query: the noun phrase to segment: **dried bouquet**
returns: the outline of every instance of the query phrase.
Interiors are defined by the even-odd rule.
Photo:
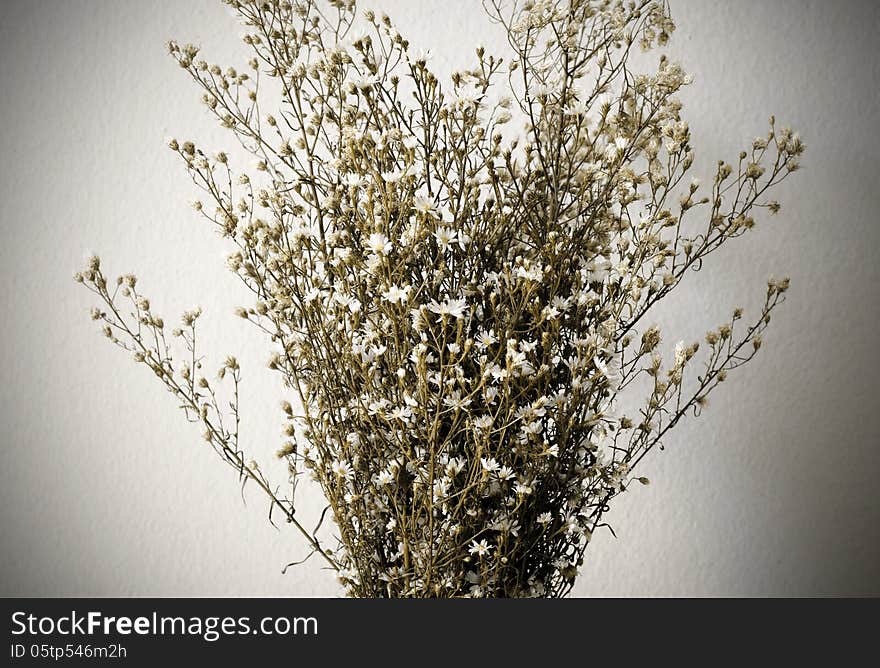
[[[589,542],[614,498],[636,480],[635,467],[685,415],[699,413],[710,392],[757,353],[774,308],[783,301],[789,280],[770,280],[761,310],[748,319],[738,307],[700,342],[678,343],[670,360],[660,354],[661,331],[645,317],[716,249],[752,228],[758,210],[779,211],[767,192],[797,168],[804,145],[796,134],[774,125],[731,162],[720,161],[706,185],[685,178],[695,158],[677,92],[690,81],[680,66],[661,56],[655,73],[634,73],[627,64],[633,49],[664,45],[674,27],[665,2],[654,0],[485,0],[484,8],[506,31],[512,56],[503,60],[477,47],[473,67],[442,82],[387,16],[355,11],[354,0],[226,0],[243,22],[253,57],[243,70],[202,61],[197,46],[168,43],[171,55],[199,86],[208,109],[256,160],[251,169],[234,168],[227,153],[201,149],[191,141],[168,140],[208,200],[193,205],[231,244],[228,266],[254,294],[255,302],[236,313],[265,332],[274,348],[268,366],[282,375],[294,401],[283,403],[285,441],[277,454],[286,464],[290,492],[285,495],[241,449],[238,412],[239,364],[229,356],[216,379],[205,371],[196,344],[197,311],[185,313],[179,328],[168,328],[130,274],[111,280],[95,256],[76,277],[102,299],[93,312],[107,337],[153,371],[225,461],[269,496],[273,517],[287,520],[337,573],[348,594],[363,597],[560,597],[570,592]],[[295,513],[294,490],[305,473],[321,484],[335,526],[334,545],[304,526]]]

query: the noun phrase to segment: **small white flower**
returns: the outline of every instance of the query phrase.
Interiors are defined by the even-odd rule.
[[[462,318],[467,308],[465,300],[461,299],[448,300],[448,299],[439,304],[435,299],[427,306],[428,310],[440,316],[438,320],[445,316],[451,316],[457,319]]]
[[[481,458],[480,460],[483,470],[488,473],[492,473],[499,470],[500,466],[498,462],[493,458]]]
[[[454,457],[447,463],[445,469],[447,476],[453,478],[461,472],[464,468],[465,464],[465,459],[458,457]]]
[[[537,516],[537,521],[539,524],[546,525],[550,524],[552,521],[552,516],[550,512],[544,512]]]
[[[567,311],[571,304],[570,298],[564,298],[557,295],[551,301],[551,306],[561,312]]]
[[[460,392],[456,390],[443,399],[443,404],[451,408],[458,410],[466,408],[472,401],[472,400],[466,397],[462,397]]]
[[[536,282],[540,282],[543,278],[543,272],[541,268],[536,266],[527,269],[520,265],[514,272],[516,277]]]
[[[381,175],[383,181],[387,183],[395,183],[408,176],[409,176],[409,170],[406,168],[383,172]]]
[[[388,290],[384,291],[382,294],[383,299],[394,304],[405,304],[409,298],[409,291],[411,290],[411,286],[405,286],[402,288],[395,284],[390,286]]]
[[[506,466],[501,466],[497,473],[497,477],[502,481],[512,480],[515,476],[514,471],[510,467]]]
[[[445,252],[451,244],[456,242],[457,238],[455,230],[445,226],[441,226],[434,232],[434,236],[440,249]]]
[[[674,366],[678,368],[682,367],[686,361],[686,345],[684,341],[680,341],[675,345],[674,352]]]
[[[520,526],[519,522],[508,517],[504,517],[494,522],[490,527],[492,530],[510,534],[513,536],[517,536],[521,527]]]
[[[619,366],[619,360],[615,357],[610,360],[607,365],[602,359],[597,356],[594,358],[593,363],[599,373],[607,379],[609,384],[612,388],[616,388],[621,379],[621,376]]]
[[[409,420],[412,416],[412,410],[407,406],[398,406],[393,409],[389,414],[389,419],[393,420],[397,420],[405,422]]]
[[[522,432],[526,437],[533,436],[540,436],[543,432],[543,426],[541,422],[536,420],[526,423],[522,428]]]
[[[521,482],[517,482],[514,486],[514,490],[516,494],[526,496],[532,494],[533,488],[529,485]]]
[[[368,76],[355,79],[352,82],[355,87],[363,91],[371,88],[378,83],[378,77],[374,76]]]
[[[579,535],[584,532],[576,515],[573,515],[566,518],[565,526],[567,534],[571,536],[574,535]]]
[[[477,338],[478,344],[482,347],[488,347],[498,342],[498,339],[493,329],[489,329],[488,331],[484,331],[479,334]]]
[[[332,472],[338,477],[347,481],[353,479],[354,473],[352,466],[346,460],[341,460],[332,462],[331,467]]]
[[[414,200],[413,206],[416,211],[425,214],[432,215],[436,215],[437,211],[436,207],[433,201],[423,196],[417,196]]]
[[[543,84],[533,85],[531,92],[535,98],[538,98],[550,96],[554,90],[547,85]]]
[[[432,56],[432,52],[429,48],[418,51],[413,60],[414,63],[420,64],[424,64],[431,60]]]
[[[372,252],[376,254],[387,254],[391,249],[391,244],[387,236],[381,233],[372,233],[367,240],[367,248]]]
[[[363,181],[362,177],[355,173],[349,173],[344,177],[343,182],[350,187],[358,187],[362,185]]]
[[[581,100],[576,100],[569,104],[569,105],[566,109],[565,114],[571,116],[582,116],[584,117],[588,114],[589,110],[588,106]]]
[[[587,277],[589,282],[600,282],[604,280],[612,266],[610,262],[603,255],[597,255],[592,261],[587,264]]]
[[[475,540],[471,542],[471,545],[468,551],[472,555],[477,555],[480,557],[487,555],[491,550],[490,546],[485,539],[479,540],[479,542]]]
[[[489,415],[485,415],[474,419],[473,425],[476,430],[480,431],[484,431],[490,428],[493,424],[493,417]]]

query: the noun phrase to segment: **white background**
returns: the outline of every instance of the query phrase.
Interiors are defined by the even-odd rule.
[[[224,267],[224,245],[186,205],[197,193],[162,137],[194,138],[215,149],[229,148],[231,141],[209,118],[191,82],[164,51],[168,37],[201,44],[210,63],[243,65],[246,53],[235,22],[217,1],[6,2],[0,20],[0,109],[2,314],[0,318],[0,533],[0,595],[340,595],[336,582],[317,560],[281,575],[281,566],[304,555],[304,545],[287,526],[276,532],[266,521],[266,504],[253,492],[243,505],[234,475],[222,466],[149,373],[103,340],[88,316],[91,296],[70,279],[88,248],[100,253],[110,274],[133,271],[168,321],[195,303],[205,307],[204,340],[212,365],[235,352],[245,368],[244,430],[251,452],[280,480],[284,468],[270,457],[279,444],[281,385],[265,368],[269,344],[231,311],[249,298]],[[679,27],[667,52],[696,76],[683,97],[698,154],[696,173],[708,180],[715,159],[731,159],[765,129],[769,113],[799,130],[809,146],[804,165],[778,192],[784,210],[708,263],[656,317],[669,326],[664,342],[696,338],[722,321],[733,306],[756,307],[769,274],[792,276],[790,299],[775,318],[760,357],[718,391],[702,418],[682,426],[641,470],[654,481],[621,497],[609,517],[619,537],[597,533],[575,595],[799,595],[880,594],[880,533],[877,365],[878,299],[878,126],[878,8],[872,2],[670,0]],[[477,43],[501,46],[497,28],[487,22],[476,0],[387,1],[370,4],[389,12],[414,45],[432,48],[437,72],[467,65]],[[321,508],[318,495],[303,499],[304,518]]]

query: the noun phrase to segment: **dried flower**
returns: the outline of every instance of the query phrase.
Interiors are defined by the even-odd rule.
[[[267,495],[274,513],[280,513],[336,571],[350,594],[361,596],[562,596],[570,591],[590,540],[614,498],[636,480],[632,472],[684,416],[699,413],[713,389],[758,352],[773,309],[783,301],[789,279],[769,281],[760,314],[743,324],[743,309],[705,335],[706,349],[681,341],[665,360],[660,327],[644,325],[650,311],[720,247],[752,229],[759,211],[781,209],[764,195],[799,166],[804,146],[797,134],[774,125],[734,161],[720,161],[705,185],[689,174],[695,156],[677,92],[692,81],[680,65],[661,56],[656,72],[638,73],[629,68],[630,47],[664,45],[675,28],[663,1],[530,0],[508,14],[500,0],[486,0],[489,13],[508,28],[512,64],[477,48],[478,66],[441,81],[428,67],[430,54],[413,49],[388,18],[366,12],[367,32],[351,41],[346,37],[356,22],[354,2],[226,0],[246,27],[251,69],[208,66],[194,46],[169,43],[169,52],[199,87],[210,114],[252,154],[252,173],[236,167],[234,155],[167,140],[207,199],[193,206],[233,247],[226,264],[254,294],[254,304],[235,313],[268,334],[273,350],[268,363],[298,400],[282,404],[284,442],[278,451],[293,484],[304,474],[320,483],[338,529],[336,550],[296,520],[294,498],[280,496],[261,468],[245,459],[238,435],[239,363],[231,356],[208,382],[196,336],[199,308],[185,313],[167,340],[163,322],[128,274],[109,289],[97,256],[74,276],[104,302],[92,312],[107,337],[159,377],[223,460]],[[627,417],[615,409],[623,392],[641,407]],[[528,121],[517,126],[516,109],[526,110]],[[493,103],[493,90],[516,83]]]

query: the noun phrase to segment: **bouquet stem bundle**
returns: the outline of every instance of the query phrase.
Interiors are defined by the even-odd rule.
[[[350,0],[227,0],[245,26],[253,58],[242,71],[207,63],[193,45],[168,44],[171,55],[200,87],[206,106],[256,161],[250,171],[234,167],[229,156],[186,141],[168,141],[208,199],[194,206],[232,245],[227,265],[255,296],[237,315],[264,331],[274,348],[269,367],[282,375],[296,401],[282,403],[286,441],[277,454],[287,463],[292,493],[284,497],[239,446],[238,362],[228,357],[215,381],[203,371],[196,347],[197,310],[184,315],[181,326],[170,331],[129,274],[109,281],[96,257],[76,276],[102,299],[93,313],[110,339],[153,370],[224,460],[269,495],[273,516],[289,521],[337,572],[349,595],[370,597],[560,597],[570,592],[592,536],[614,498],[636,480],[636,466],[684,416],[698,414],[713,389],[757,354],[773,311],[784,299],[789,280],[769,281],[762,308],[749,320],[738,307],[700,342],[679,342],[668,361],[660,353],[661,332],[645,316],[723,244],[748,232],[759,210],[779,211],[768,192],[797,167],[804,145],[796,134],[774,124],[733,162],[720,161],[707,186],[686,178],[695,158],[677,92],[690,81],[680,66],[661,56],[653,74],[632,73],[627,64],[632,49],[664,45],[674,27],[665,3],[583,0],[487,1],[487,15],[505,29],[513,57],[502,59],[477,48],[473,67],[442,82],[386,15],[359,14]],[[336,526],[336,545],[326,546],[296,519],[292,490],[303,473],[319,482]],[[620,411],[622,393],[635,409]]]

